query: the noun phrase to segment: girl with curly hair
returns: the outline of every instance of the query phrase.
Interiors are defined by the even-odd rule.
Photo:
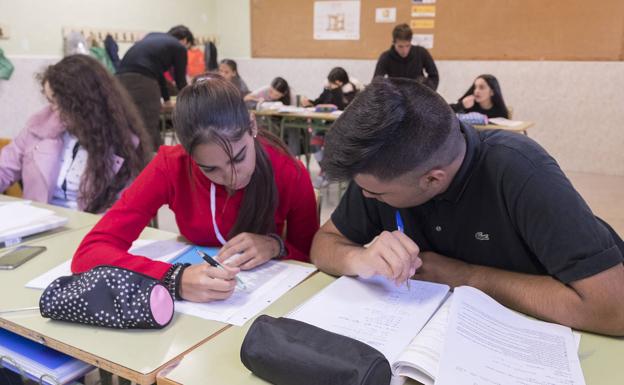
[[[104,212],[115,202],[121,192],[140,172],[150,159],[152,152],[150,141],[140,117],[128,95],[115,78],[93,58],[85,55],[72,55],[47,68],[39,77],[48,105],[31,117],[26,126],[11,143],[0,151],[0,192],[15,181],[23,181],[23,198],[95,213]]]

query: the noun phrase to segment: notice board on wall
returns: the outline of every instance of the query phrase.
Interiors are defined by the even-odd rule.
[[[624,60],[624,0],[600,0],[592,2],[584,0],[377,0],[359,0],[359,39],[321,40],[314,38],[314,20],[316,0],[250,0],[252,57],[295,58],[330,58],[375,59],[392,44],[391,31],[396,24],[405,22],[411,25],[419,40],[434,45],[430,50],[435,59],[450,60],[564,60],[609,61]],[[380,16],[380,11],[395,18],[396,22],[389,22]],[[393,10],[394,14],[383,11],[387,9]]]

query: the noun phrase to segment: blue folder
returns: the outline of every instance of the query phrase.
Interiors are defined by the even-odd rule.
[[[44,373],[56,379],[58,383],[66,383],[85,374],[93,368],[88,364],[43,345],[6,330],[0,328],[0,356],[8,356],[23,370],[24,374],[36,381],[40,381],[39,377]],[[12,361],[6,359],[2,361],[5,367],[19,373],[19,368],[14,367]],[[34,373],[28,369],[34,366],[38,367],[41,372]],[[54,381],[43,381],[53,385]]]
[[[205,262],[198,254],[196,251],[197,249],[203,251],[211,256],[216,256],[220,248],[197,246],[193,246],[185,252],[176,257],[169,262],[174,263],[184,263],[197,264]]]

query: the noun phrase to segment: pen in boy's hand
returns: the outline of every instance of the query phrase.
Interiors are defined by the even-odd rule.
[[[404,224],[399,210],[396,210],[395,214],[395,218],[396,222],[397,230],[401,232],[402,233],[404,233]],[[410,287],[410,277],[409,276],[406,282],[408,290],[408,292],[411,288]]]
[[[224,269],[224,267],[212,257],[206,253],[198,249],[196,249],[196,251],[202,258],[203,259],[212,266],[217,268]],[[237,286],[242,290],[246,290],[246,286],[244,282],[240,277],[236,276],[235,275],[235,279],[237,283]]]

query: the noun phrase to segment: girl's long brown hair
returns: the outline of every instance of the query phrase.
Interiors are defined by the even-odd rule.
[[[217,74],[207,73],[197,77],[192,84],[184,88],[177,97],[174,115],[174,126],[180,142],[188,153],[192,154],[196,145],[213,142],[219,145],[232,161],[233,156],[230,142],[240,141],[245,133],[252,134],[252,127],[250,117],[239,91],[233,84]],[[245,188],[245,193],[236,222],[228,234],[230,238],[242,232],[265,234],[275,231],[274,215],[278,204],[278,194],[272,166],[269,157],[259,140],[255,137],[254,144],[256,155],[256,165],[249,184]],[[273,135],[265,131],[258,131],[260,137],[271,145],[284,153],[289,153],[284,145]]]
[[[68,132],[77,137],[80,144],[88,152],[88,162],[80,183],[79,198],[84,203],[85,211],[96,213],[104,211],[114,203],[118,195],[140,172],[151,158],[152,152],[150,141],[141,118],[128,94],[116,79],[97,60],[85,55],[71,55],[48,67],[39,77],[42,87],[47,83],[51,89],[62,120],[67,127]],[[124,162],[119,171],[115,174],[113,166],[113,154],[123,158]],[[133,136],[140,140],[137,146],[133,140]]]

